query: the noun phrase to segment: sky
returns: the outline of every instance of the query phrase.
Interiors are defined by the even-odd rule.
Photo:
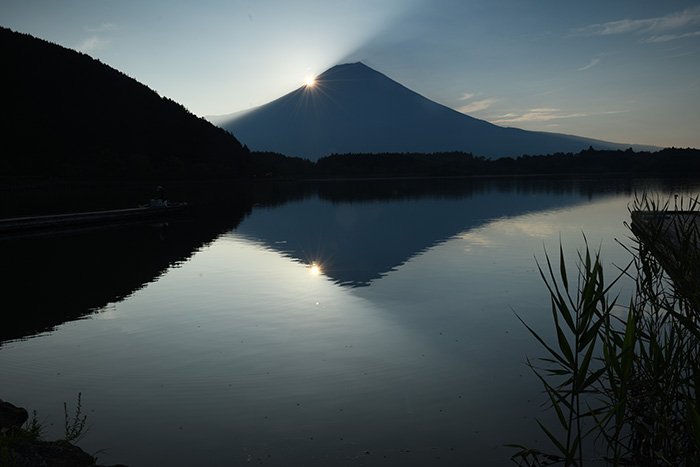
[[[624,143],[700,148],[700,3],[696,1],[656,0],[408,0],[148,0],[3,0],[0,4],[0,24],[89,54],[178,102],[199,116],[227,114],[267,103],[303,85],[305,79],[340,63],[361,61],[428,98],[462,112],[496,124],[532,130],[566,133]]]

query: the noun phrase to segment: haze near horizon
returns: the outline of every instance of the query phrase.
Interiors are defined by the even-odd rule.
[[[378,5],[370,2],[272,1],[263,2],[223,1],[174,5],[169,2],[93,2],[74,0],[59,3],[9,0],[0,6],[3,25],[86,53],[122,71],[201,116],[227,114],[265,104],[301,86],[306,79],[340,63],[360,60],[430,99],[471,116],[502,126],[577,135],[604,140],[661,146],[700,147],[700,78],[700,8],[692,1],[655,2],[623,0],[565,5],[552,1],[459,1],[389,0]]]

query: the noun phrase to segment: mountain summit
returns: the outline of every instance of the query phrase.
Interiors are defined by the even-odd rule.
[[[338,153],[424,152],[463,151],[490,158],[559,152],[575,152],[593,146],[600,149],[619,149],[622,145],[568,135],[529,131],[513,128],[505,128],[474,118],[432,101],[398,83],[381,73],[361,63],[349,63],[332,67],[317,77],[313,85],[304,86],[276,100],[246,112],[210,118],[213,122],[235,134],[240,140],[253,150],[278,152],[290,156],[298,156],[314,160],[329,154]]]

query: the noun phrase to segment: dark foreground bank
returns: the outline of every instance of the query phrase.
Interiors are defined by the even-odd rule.
[[[87,453],[77,446],[66,440],[48,441],[41,439],[42,428],[34,416],[30,421],[27,410],[4,401],[0,400],[0,465],[18,467],[44,466],[51,467],[105,467],[97,463],[97,458]],[[111,467],[124,467],[121,463]]]

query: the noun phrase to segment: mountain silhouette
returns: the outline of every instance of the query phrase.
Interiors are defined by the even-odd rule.
[[[93,176],[117,177],[121,179],[156,177],[190,178],[195,177],[234,177],[244,174],[250,154],[232,135],[187,111],[184,107],[120,72],[82,53],[5,28],[0,28],[0,49],[3,61],[2,84],[2,132],[0,171],[4,176],[16,175],[78,177]]]
[[[313,86],[304,86],[274,101],[249,111],[208,118],[213,122],[235,134],[252,150],[276,152],[315,160],[328,154],[402,152],[417,152],[428,153],[454,151],[463,151],[490,158],[561,152],[576,152],[591,146],[600,149],[623,149],[628,146],[569,135],[529,131],[513,128],[505,128],[474,118],[432,101],[394,81],[383,74],[361,63],[336,65],[318,76]]]
[[[603,196],[611,188],[594,182],[506,180],[502,181],[447,181],[440,185],[419,180],[400,182],[333,183],[319,187],[318,195],[272,207],[255,209],[239,225],[233,233],[304,264],[318,263],[326,276],[340,286],[363,287],[399,268],[421,253],[458,235],[478,228],[494,220],[540,211],[574,206],[586,202],[593,193]]]

